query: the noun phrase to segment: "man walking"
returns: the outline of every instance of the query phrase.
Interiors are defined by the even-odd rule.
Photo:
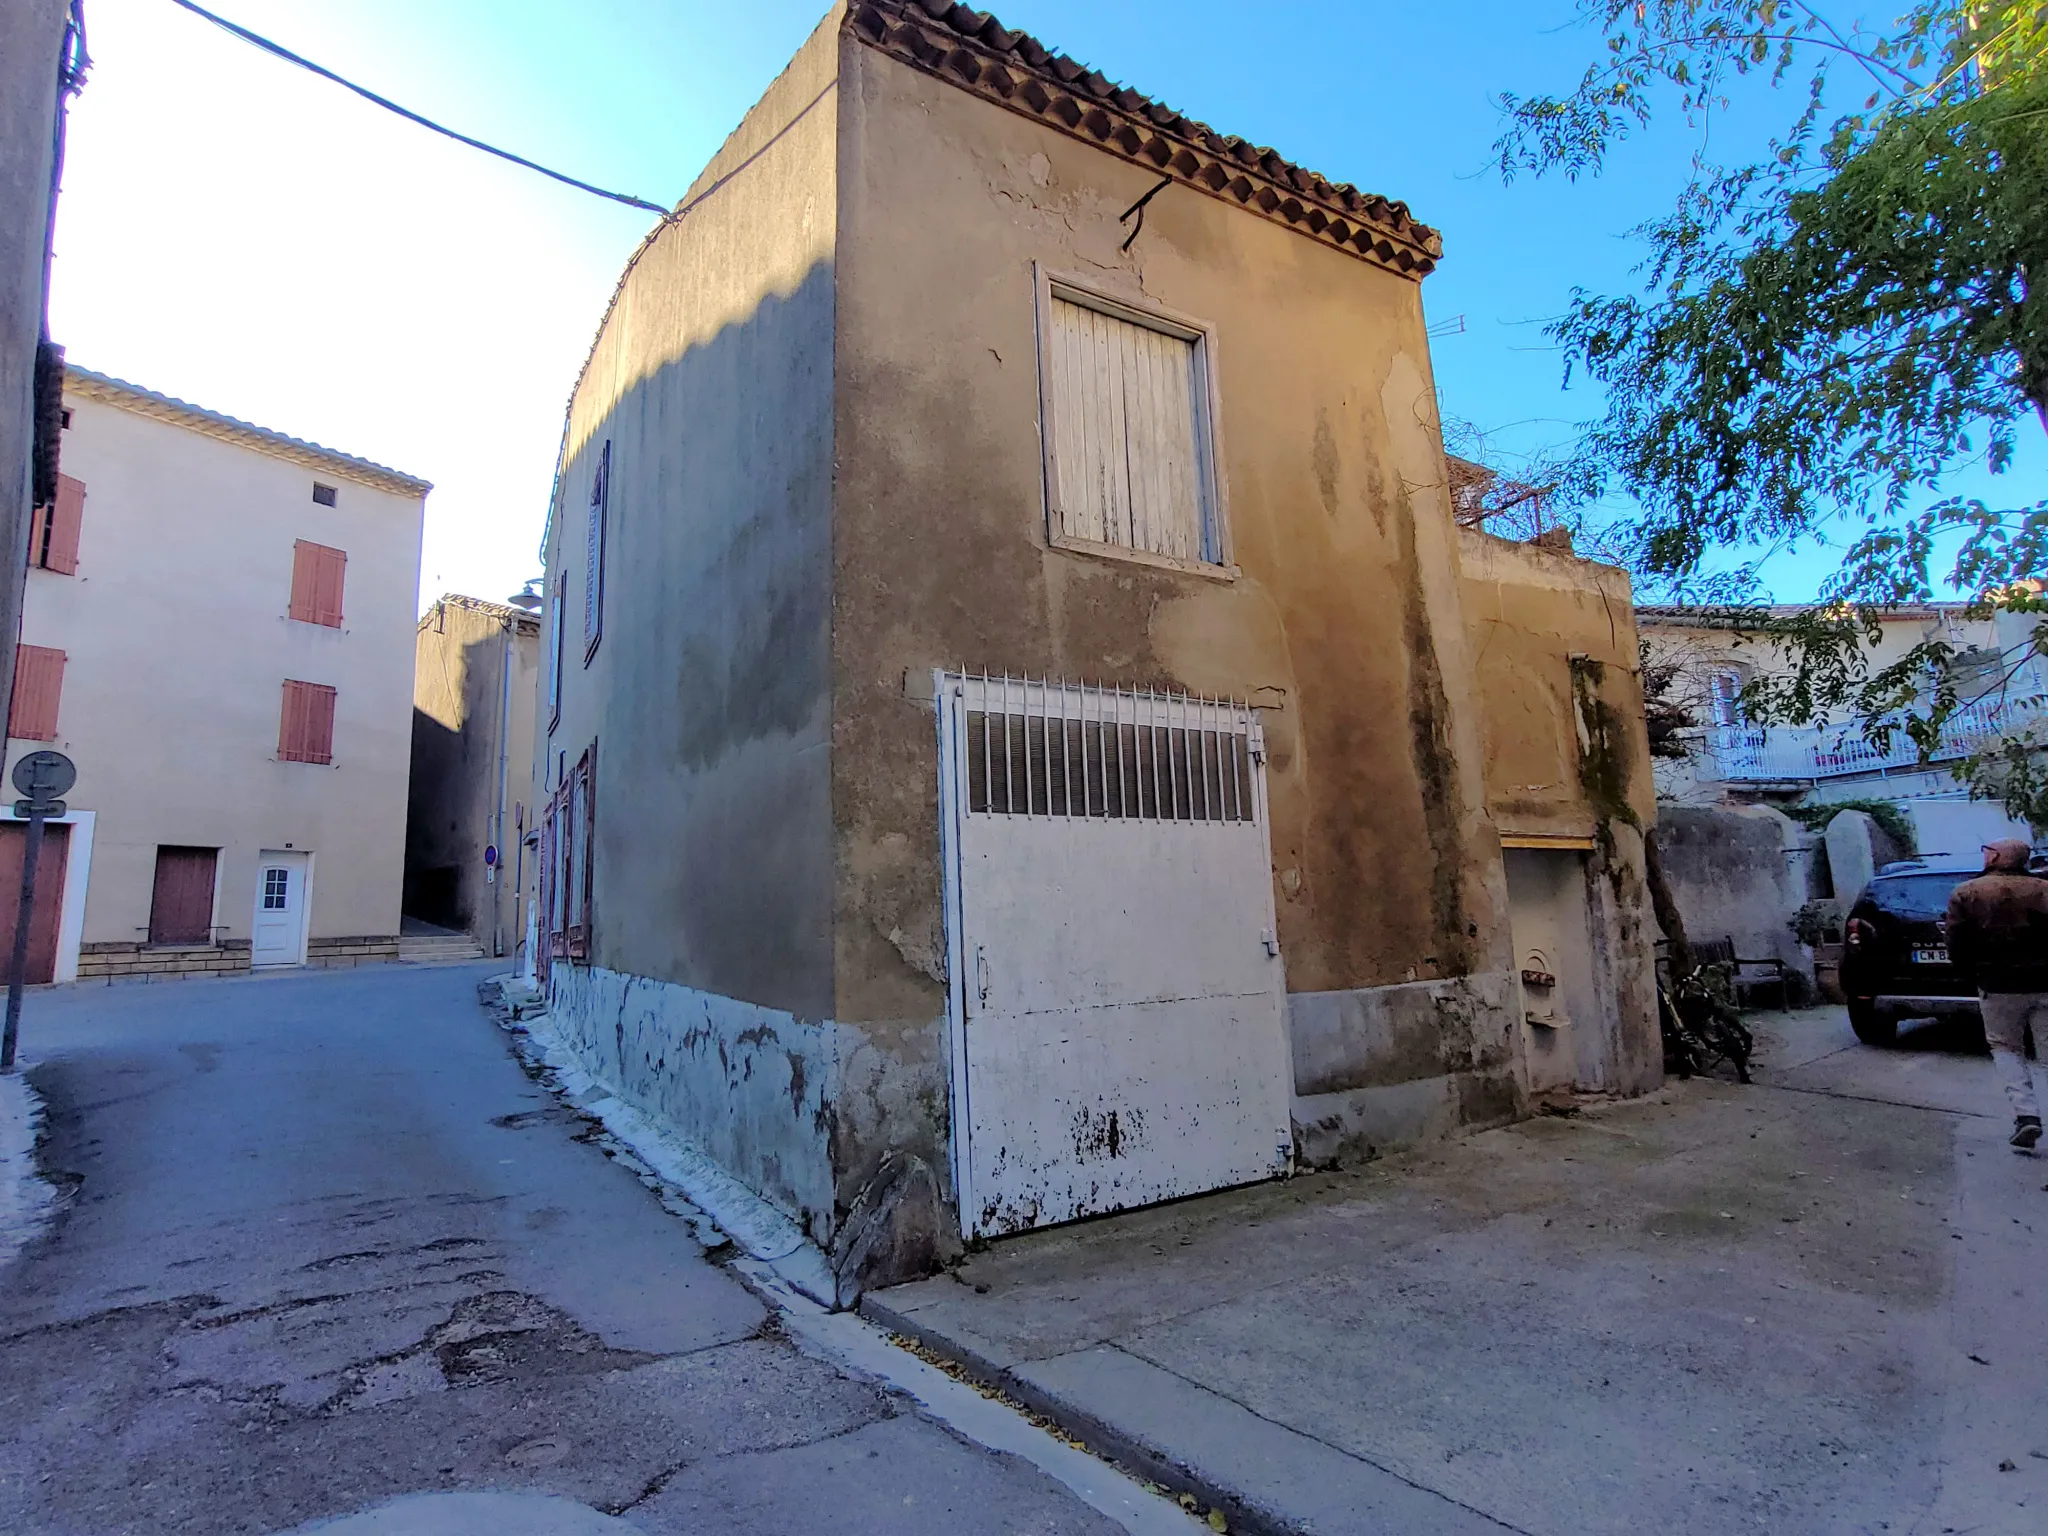
[[[2025,1031],[2031,1022],[2038,1052],[2048,1051],[2048,880],[2029,874],[2030,844],[2016,839],[1985,845],[1985,874],[1956,887],[1947,907],[1947,940],[1951,959],[1978,987],[1986,1036],[2016,1118],[2010,1145],[2028,1151],[2041,1139],[2043,1124],[2024,1048]]]

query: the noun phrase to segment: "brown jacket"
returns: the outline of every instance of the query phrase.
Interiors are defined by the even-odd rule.
[[[1947,908],[1947,940],[1952,961],[1975,981],[1980,991],[1998,994],[2048,992],[2048,880],[2024,872],[2024,854],[2017,871],[2008,863],[1956,887]]]

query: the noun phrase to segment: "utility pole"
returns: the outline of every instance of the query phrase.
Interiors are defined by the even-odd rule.
[[[15,801],[15,816],[26,821],[22,875],[8,985],[4,1032],[0,1034],[0,1072],[14,1071],[38,863],[44,839],[45,822],[51,817],[65,815],[67,807],[60,797],[76,783],[76,767],[65,754],[46,750],[28,754],[17,763],[11,776],[16,790],[25,798]]]

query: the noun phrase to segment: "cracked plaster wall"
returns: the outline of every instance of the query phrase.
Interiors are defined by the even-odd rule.
[[[1159,180],[1154,173],[948,86],[849,39],[843,46],[837,388],[839,451],[834,521],[833,808],[840,839],[835,896],[835,1017],[867,1021],[899,1067],[930,1071],[945,1039],[924,1024],[945,1010],[935,732],[930,701],[906,695],[904,679],[940,666],[1168,687],[1265,701],[1276,904],[1290,990],[1300,996],[1439,982],[1460,1007],[1424,1019],[1436,1057],[1488,1060],[1507,1022],[1499,982],[1510,958],[1497,852],[1487,823],[1475,695],[1417,285],[1181,186],[1158,196],[1128,254],[1120,214]],[[1220,449],[1238,577],[1221,581],[1053,548],[1047,538],[1035,335],[1034,264],[1215,326]],[[1469,1093],[1436,1069],[1452,1122],[1499,1118],[1490,1065]],[[1346,1034],[1355,1064],[1392,1048],[1360,1006],[1316,1026]],[[1381,1075],[1407,1082],[1405,1064],[1388,1059]]]
[[[1517,856],[1575,861],[1569,880],[1524,880],[1518,898],[1569,901],[1583,909],[1567,919],[1584,925],[1590,946],[1566,1059],[1550,1066],[1536,1060],[1559,1044],[1530,1025],[1524,1050],[1540,1076],[1591,1091],[1641,1093],[1661,1084],[1662,1071],[1643,838],[1658,816],[1640,681],[1640,661],[1631,586],[1625,572],[1586,559],[1461,529],[1457,538],[1465,607],[1481,690],[1487,802],[1503,838],[1591,840],[1591,852],[1521,850]]]

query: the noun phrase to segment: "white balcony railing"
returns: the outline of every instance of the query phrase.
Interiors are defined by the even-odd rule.
[[[1881,752],[1865,739],[1861,724],[1842,724],[1816,728],[1711,727],[1706,733],[1707,752],[1713,777],[1723,781],[1809,781],[1919,766],[1922,760],[1917,745],[1902,731],[1895,732],[1888,751]],[[1973,753],[2040,715],[2036,710],[2004,702],[1980,702],[1961,707],[1944,725],[1940,743],[1927,761],[1951,761]]]

